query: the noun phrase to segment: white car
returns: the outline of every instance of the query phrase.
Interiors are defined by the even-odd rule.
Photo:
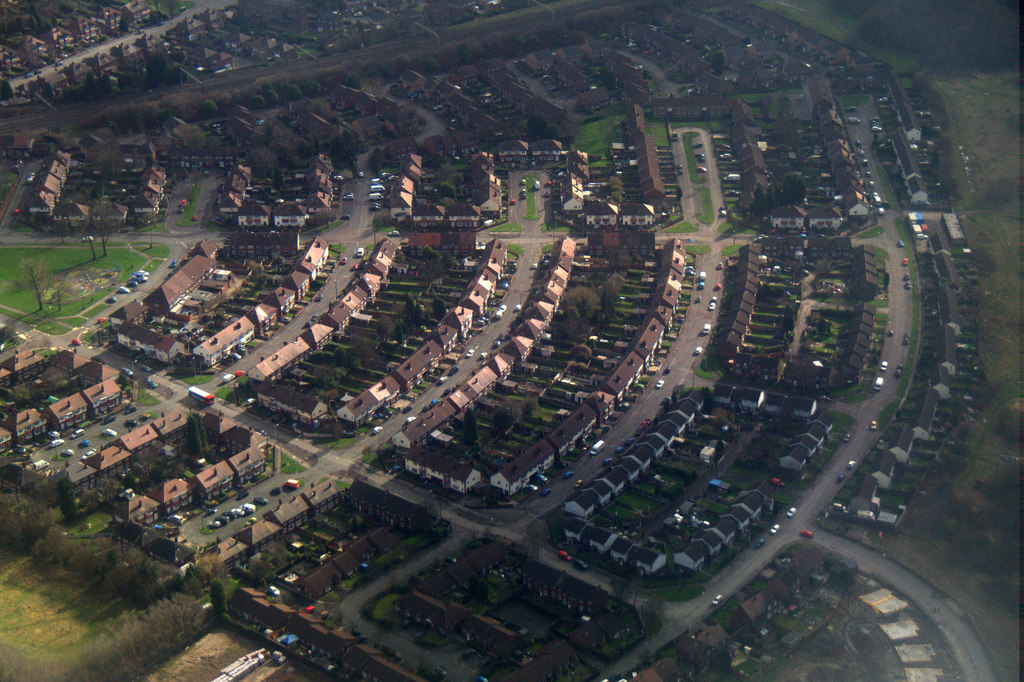
[[[887,361],[882,361],[879,367],[879,371],[883,373],[887,371],[888,367],[888,365]]]
[[[373,427],[372,432],[374,434],[378,434],[383,430],[382,426],[377,426]]]
[[[59,432],[55,431],[50,431],[49,433],[48,431],[48,436],[52,438],[50,439],[55,439],[59,438],[61,434]]]
[[[108,429],[103,430],[102,435],[112,438],[117,438],[118,434],[115,430],[108,428]]]
[[[664,380],[660,379],[656,382],[655,387],[657,389],[662,389],[665,383]]]
[[[474,356],[476,348],[472,348],[467,351],[465,357],[469,358]]]
[[[790,518],[794,517],[797,511],[795,507],[792,507],[786,512],[786,516]]]
[[[228,373],[223,375],[222,374],[221,380],[223,384],[225,384],[229,383],[235,378],[233,374]]]
[[[57,438],[52,441],[51,441],[50,445],[52,448],[56,448],[62,446],[66,442],[62,439]]]
[[[71,435],[72,438],[77,438],[83,435],[85,430],[81,429],[76,429]]]
[[[694,356],[698,356],[702,354],[703,350],[702,346],[696,346],[694,350]]]
[[[708,307],[708,311],[714,311],[716,308],[716,303],[717,302],[713,301],[709,303]]]
[[[723,595],[719,594],[712,601],[712,605],[716,606],[720,604],[723,600],[724,599]]]
[[[515,309],[516,312],[518,312],[522,310],[522,304],[516,304]]]
[[[769,531],[769,535],[774,535],[778,533],[780,529],[780,525],[778,524],[774,524]]]

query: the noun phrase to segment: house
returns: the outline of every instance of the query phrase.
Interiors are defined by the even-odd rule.
[[[230,323],[225,327],[199,345],[194,348],[193,353],[204,367],[212,367],[240,349],[244,352],[244,347],[255,335],[255,326],[248,316],[243,315]]]
[[[273,223],[275,228],[282,229],[302,229],[305,225],[308,218],[308,212],[303,206],[294,202],[283,202],[274,206],[273,213]]]
[[[745,600],[733,610],[730,621],[730,630],[735,631],[745,631],[760,625],[776,615],[779,609],[779,603],[773,596],[766,592],[762,591]]]
[[[286,386],[266,381],[257,386],[256,391],[258,403],[267,409],[276,412],[283,412],[289,415],[294,421],[302,424],[309,428],[316,428],[321,420],[329,414],[326,404],[319,400],[313,395],[296,391]]]
[[[135,496],[118,505],[113,515],[113,521],[124,524],[135,522],[139,524],[146,525],[153,523],[159,517],[160,509],[159,503],[147,496]]]
[[[115,311],[110,315],[109,322],[110,327],[116,328],[124,324],[140,324],[145,318],[149,311],[148,307],[136,301],[129,301],[123,306]]]
[[[45,356],[33,350],[20,350],[0,362],[0,368],[10,372],[10,381],[11,385],[28,382],[41,374],[48,364]]]
[[[355,507],[360,511],[368,514],[382,521],[389,526],[416,529],[422,526],[426,521],[425,511],[421,506],[406,500],[394,494],[371,485],[357,478],[349,489],[349,497]]]
[[[233,472],[234,484],[238,486],[243,486],[251,480],[262,474],[266,468],[266,459],[259,447],[250,447],[236,454],[225,460]]]
[[[707,547],[702,543],[698,542],[691,542],[686,548],[673,554],[674,564],[687,569],[695,573],[699,572],[703,567],[709,551]]]
[[[641,575],[654,575],[664,568],[667,562],[667,556],[647,547],[643,547],[634,545],[627,557],[627,563],[631,563]]]
[[[117,342],[128,349],[141,352],[148,357],[154,358],[166,363],[172,363],[180,355],[185,352],[184,344],[176,338],[154,331],[149,328],[133,322],[124,321],[116,327]],[[128,316],[133,311],[127,305],[119,311]],[[141,307],[146,310],[145,306]]]
[[[263,514],[263,518],[276,524],[286,533],[295,530],[304,524],[309,516],[310,508],[305,499],[300,496],[296,496],[289,500],[280,499],[276,506]]]
[[[551,599],[572,610],[584,613],[595,613],[603,610],[607,599],[607,594],[599,587],[567,574],[556,568],[542,563],[534,559],[527,559],[519,570],[520,579],[523,587],[543,598]]]
[[[563,508],[566,513],[585,519],[590,517],[599,508],[599,500],[598,495],[592,490],[588,489],[580,491],[574,495],[564,503]]]
[[[198,472],[191,480],[195,493],[195,497],[199,500],[207,500],[219,498],[230,489],[234,481],[234,471],[226,461],[221,461]]]
[[[42,413],[48,424],[53,430],[61,431],[84,422],[88,414],[88,403],[81,393],[78,393],[53,403],[46,407]]]
[[[482,479],[479,471],[462,461],[451,459],[438,452],[413,448],[405,456],[405,469],[428,480],[438,480],[443,487],[462,493],[466,493]]]
[[[608,529],[594,526],[586,525],[578,538],[580,545],[600,554],[607,552],[618,537],[618,534]],[[571,520],[578,521],[578,518]]]
[[[117,408],[121,397],[121,389],[115,380],[109,379],[103,382],[96,384],[82,391],[81,394],[87,403],[89,416],[95,418],[107,413]]]
[[[29,409],[10,413],[2,422],[3,428],[10,433],[15,444],[24,445],[42,436],[46,430],[47,421],[36,409]]]
[[[250,557],[254,556],[260,552],[283,532],[280,526],[268,520],[259,520],[235,534],[234,538],[248,546],[248,553]]]
[[[178,478],[166,481],[149,492],[147,496],[159,505],[161,516],[171,515],[191,503],[193,495],[192,489],[186,481]]]
[[[877,481],[879,489],[889,489],[892,483],[895,473],[896,458],[892,452],[886,452],[880,458],[876,469],[871,475]]]
[[[565,640],[557,639],[543,646],[530,661],[497,679],[500,682],[545,682],[549,680],[560,679],[579,663],[579,657],[574,648]]]
[[[261,202],[251,200],[246,202],[238,209],[237,216],[237,223],[239,227],[248,228],[264,228],[270,225],[272,214],[271,208],[265,204]],[[298,239],[297,233],[293,233]]]

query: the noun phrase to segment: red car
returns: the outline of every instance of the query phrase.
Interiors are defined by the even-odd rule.
[[[564,550],[560,550],[558,554],[559,558],[565,561],[570,561],[572,560],[572,556]]]
[[[341,265],[343,265],[347,264],[348,260],[347,257],[343,256],[339,261]]]
[[[904,266],[908,266],[909,264],[909,259],[905,257],[902,261],[902,265]]]
[[[513,206],[516,205],[516,200],[514,199],[510,199],[509,202],[509,206]]]
[[[309,605],[303,609],[303,612],[309,614],[314,613],[315,609],[315,605]]]
[[[802,530],[801,529],[800,534],[801,535],[808,538],[813,538],[813,532],[809,530]]]
[[[82,345],[82,342],[77,338],[73,338],[71,341],[71,345],[74,346],[78,346]]]
[[[772,478],[771,480],[771,484],[777,486],[781,487],[785,487],[785,482],[778,478]]]
[[[716,283],[712,290],[716,290],[715,291],[721,290],[722,286],[721,283]]]
[[[245,372],[241,370],[237,370],[234,374],[235,377],[241,377],[245,375]]]
[[[107,321],[107,318],[105,317],[100,317],[96,319],[97,324],[101,324]]]

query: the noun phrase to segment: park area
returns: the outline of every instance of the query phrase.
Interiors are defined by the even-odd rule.
[[[57,570],[41,573],[34,568],[30,557],[19,557],[0,553],[0,611],[3,615],[0,625],[0,646],[19,652],[29,659],[55,665],[73,662],[77,655],[111,623],[125,608],[123,603],[92,599],[80,589],[74,586]]]
[[[0,249],[0,312],[38,326],[41,331],[51,334],[63,334],[83,324],[103,307],[104,298],[130,277],[131,272],[141,269],[153,271],[168,254],[168,247],[161,245],[132,247],[108,244],[107,255],[103,255],[101,245],[95,244],[95,251],[89,246],[8,247]],[[43,308],[39,311],[39,297],[43,302]]]

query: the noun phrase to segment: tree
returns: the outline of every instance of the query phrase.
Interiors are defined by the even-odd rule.
[[[70,294],[71,290],[71,284],[65,277],[58,277],[53,280],[51,291],[51,301],[56,303],[58,311],[62,311],[62,304]]]
[[[465,411],[463,426],[463,440],[466,445],[472,447],[477,445],[479,437],[477,420],[474,409],[470,408]]]
[[[200,109],[200,113],[203,118],[209,118],[215,116],[218,112],[218,107],[217,102],[212,99],[207,99],[202,102]]]
[[[446,315],[447,309],[445,302],[441,297],[435,296],[432,301],[432,312],[434,318],[440,320]]]
[[[309,78],[300,84],[300,89],[303,95],[310,98],[318,96],[321,91],[321,86],[319,82],[313,78]]]
[[[226,613],[227,603],[226,591],[223,583],[219,580],[213,580],[210,585],[210,601],[213,612],[216,616],[222,616]]]
[[[709,59],[711,66],[713,72],[717,75],[721,74],[724,69],[726,61],[726,57],[722,51],[716,50],[709,55]]]
[[[107,254],[107,242],[109,238],[124,222],[124,213],[110,201],[101,200],[93,204],[90,209],[90,220],[93,236],[99,236],[104,258]]]
[[[186,428],[186,448],[188,452],[193,458],[200,458],[204,449],[206,437],[205,430],[200,416],[195,413],[191,413],[187,419]]]
[[[69,478],[63,477],[58,480],[57,489],[58,502],[65,524],[70,524],[75,518],[77,514],[77,505],[72,484]]]
[[[456,199],[456,191],[454,185],[451,181],[446,180],[437,186],[437,193],[440,198],[447,198]]]
[[[349,72],[345,77],[344,81],[345,85],[352,88],[357,89],[361,88],[361,79],[358,73],[354,72]]]
[[[377,320],[377,327],[378,339],[382,340],[394,338],[396,327],[394,320],[389,315],[380,315]]]
[[[49,276],[49,269],[44,261],[33,258],[22,261],[22,267],[23,283],[32,290],[37,299],[38,306],[38,310],[43,310],[43,296]]]
[[[12,98],[14,94],[12,87],[8,79],[4,79],[0,84],[0,99],[5,100]]]

